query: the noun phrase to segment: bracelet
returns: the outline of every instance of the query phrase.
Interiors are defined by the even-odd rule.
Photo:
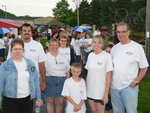
[[[108,91],[110,90],[106,89],[104,90]]]

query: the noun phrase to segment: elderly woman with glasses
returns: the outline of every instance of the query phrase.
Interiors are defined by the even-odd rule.
[[[46,76],[46,83],[47,87],[45,91],[45,93],[47,97],[48,102],[47,103],[47,109],[48,113],[54,113],[54,102],[56,102],[56,113],[61,113],[63,108],[63,101],[64,97],[61,96],[61,94],[64,83],[65,80],[70,77],[70,70],[69,72],[70,67],[69,63],[66,57],[62,54],[58,52],[59,44],[57,39],[55,38],[54,38],[50,40],[49,48],[50,50],[51,51],[46,54],[47,58],[46,62],[45,60]]]

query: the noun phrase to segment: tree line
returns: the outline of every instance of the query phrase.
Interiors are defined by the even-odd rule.
[[[113,23],[118,22],[125,21],[130,24],[135,25],[140,23],[142,27],[145,21],[146,17],[146,1],[148,0],[93,0],[89,3],[88,4],[87,0],[82,0],[79,6],[79,23],[82,24],[89,24],[99,26],[110,25]],[[66,24],[66,25],[75,26],[77,25],[77,10],[73,11],[70,7],[69,9],[69,4],[67,0],[60,0],[56,5],[56,7],[51,10],[53,10],[53,14],[56,18],[57,16],[57,20],[62,22]]]

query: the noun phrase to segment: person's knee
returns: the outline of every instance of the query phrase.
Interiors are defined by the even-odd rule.
[[[50,106],[53,106],[54,102],[54,100],[48,100],[47,104]]]

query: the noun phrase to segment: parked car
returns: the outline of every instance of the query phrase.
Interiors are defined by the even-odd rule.
[[[90,30],[92,30],[92,26],[89,24],[83,24],[80,26],[85,26],[86,27]]]

